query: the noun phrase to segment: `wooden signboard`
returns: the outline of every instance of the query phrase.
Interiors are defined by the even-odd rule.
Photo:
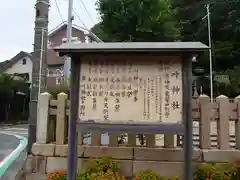
[[[81,60],[79,102],[79,116],[82,121],[93,120],[101,122],[113,121],[126,123],[130,121],[155,123],[159,122],[164,123],[182,123],[182,101],[183,97],[182,88],[182,65],[180,57],[174,56],[114,56],[86,56]]]

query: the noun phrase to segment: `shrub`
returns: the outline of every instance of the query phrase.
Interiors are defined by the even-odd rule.
[[[109,158],[105,157],[106,158],[100,158],[92,160],[88,166],[85,172],[80,174],[77,176],[77,180],[125,180],[124,176],[120,176],[118,172],[119,168],[118,168],[116,163],[111,160],[113,159]],[[195,173],[194,171],[194,175],[193,180],[238,180],[240,179],[238,175],[238,170],[235,165],[219,165],[206,163],[202,163],[197,167]],[[151,170],[144,170],[146,171],[142,171],[135,175],[134,180],[180,180],[179,178],[175,177],[162,177],[155,172]],[[66,173],[63,171],[56,171],[47,175],[47,180],[66,180]]]
[[[158,174],[151,170],[144,170],[146,171],[142,171],[135,175],[134,180],[164,180],[164,178],[161,178]]]
[[[99,158],[91,161],[91,162],[87,168],[87,173],[94,173],[103,172],[105,173],[110,170],[111,171],[115,173],[118,171],[118,168],[116,163],[111,160],[111,158],[105,157],[103,158]]]
[[[180,178],[174,176],[170,176],[172,177],[165,178],[165,180],[180,180]]]
[[[47,176],[46,180],[67,180],[66,173],[65,171],[54,171],[56,172],[49,173]]]
[[[88,174],[84,173],[86,174],[79,175],[77,180],[125,180],[125,178],[124,177],[119,175],[117,172],[115,173],[110,170],[106,171],[108,172],[96,172]]]
[[[230,165],[226,165],[222,166],[214,164],[202,163],[202,164],[198,166],[194,174],[194,180],[207,180],[205,179],[214,180],[235,180],[237,177],[237,169]]]
[[[111,158],[110,158],[104,157],[106,158],[99,158],[91,161],[91,162],[87,168],[87,169],[85,172],[78,175],[78,180],[105,180],[109,179],[114,180],[124,180],[125,178],[121,176],[119,176],[118,172],[118,168],[116,163],[111,160]]]
[[[56,99],[58,94],[63,92],[64,93],[69,94],[69,87],[68,86],[63,84],[64,85],[57,85],[53,87],[48,88],[47,91],[48,92]]]

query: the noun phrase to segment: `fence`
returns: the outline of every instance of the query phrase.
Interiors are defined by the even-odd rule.
[[[193,131],[194,146],[203,149],[207,149],[216,148],[226,150],[234,148],[236,149],[240,149],[240,135],[239,137],[240,129],[240,95],[233,100],[229,100],[227,96],[221,95],[211,104],[210,99],[207,95],[201,95],[200,97],[192,99],[192,115],[194,124]],[[63,93],[58,94],[57,99],[52,99],[51,95],[47,92],[41,94],[39,98],[37,126],[37,143],[43,144],[55,142],[58,145],[67,144],[67,129],[69,109],[69,103],[67,95]],[[109,134],[109,143],[105,143],[101,142],[102,137],[101,132],[92,132],[91,135],[90,146],[100,146],[104,144],[110,146],[132,146],[130,147],[141,146],[151,147],[162,146],[168,148],[182,146],[182,137],[180,136],[170,134],[158,135],[153,134],[139,137],[141,135],[131,134],[126,135],[124,134]],[[84,135],[83,133],[78,135],[78,144],[80,145],[84,144]],[[124,136],[125,138],[121,144],[119,138]],[[139,143],[139,139],[144,139],[144,143]]]

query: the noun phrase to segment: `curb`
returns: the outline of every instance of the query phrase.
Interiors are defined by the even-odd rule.
[[[2,134],[13,136],[14,136],[20,140],[20,142],[17,148],[8,155],[4,160],[0,162],[0,179],[4,174],[5,172],[13,162],[15,160],[19,157],[20,153],[25,149],[28,143],[26,138],[23,137],[18,135],[8,133],[4,133],[4,131]]]

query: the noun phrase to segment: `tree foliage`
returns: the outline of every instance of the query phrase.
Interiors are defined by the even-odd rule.
[[[176,18],[176,11],[172,9],[170,1],[166,0],[103,0],[99,0],[97,4],[97,9],[99,12],[101,18],[101,22],[94,27],[92,31],[101,38],[107,41],[167,41],[180,40],[180,26]]]
[[[211,35],[212,42],[213,62],[213,69],[217,74],[221,74],[228,75],[230,79],[230,84],[214,82],[214,91],[216,95],[220,94],[224,94],[228,95],[232,97],[240,93],[240,87],[234,79],[240,79],[240,76],[238,72],[240,64],[239,60],[240,56],[240,1],[238,0],[225,1],[223,0],[214,1],[202,0],[193,0],[185,1],[173,0],[173,7],[178,9],[178,16],[182,23],[182,35],[184,41],[201,41],[208,45],[208,28],[206,14],[207,16],[206,6],[208,2],[210,5]],[[209,55],[207,51],[198,61],[194,66],[196,68],[203,68],[204,72],[203,76],[209,75]],[[209,79],[208,82],[204,82],[205,89],[204,93],[209,92]]]
[[[208,30],[206,14],[206,4],[210,2],[210,10],[212,45],[213,51],[214,69],[219,72],[220,71],[224,71],[228,69],[233,69],[236,65],[240,65],[238,60],[240,57],[240,42],[240,0],[226,1],[219,0],[219,1],[196,0],[187,1],[187,5],[184,1],[173,0],[173,6],[178,9],[178,17],[181,19],[183,27],[182,32],[185,41],[190,41],[194,40],[203,42],[208,45]],[[209,63],[207,56],[199,61],[204,61],[198,63],[204,64],[206,69],[208,67],[207,63]]]
[[[29,89],[29,84],[26,82],[22,80],[16,80],[16,76],[12,75],[4,74],[0,74],[0,109],[2,109],[1,113],[0,114],[0,121],[7,120],[23,120],[20,118],[25,118],[26,121],[26,119],[28,111],[28,107],[29,95],[30,94]]]
[[[208,45],[208,30],[206,4],[210,3],[211,30],[213,58],[213,69],[218,74],[225,74],[230,76],[231,83],[229,84],[219,83],[215,82],[215,86],[216,94],[223,92],[228,89],[229,94],[233,95],[240,92],[240,88],[233,79],[240,79],[240,75],[234,71],[239,71],[240,61],[240,0],[215,0],[211,1],[207,0],[188,0],[186,1],[172,0],[98,0],[97,9],[102,20],[92,28],[92,31],[104,41],[172,41],[176,40],[189,41],[199,41]],[[209,75],[209,55],[207,51],[203,56],[199,57],[197,63],[192,67],[204,69],[204,71],[202,75],[203,79]],[[204,80],[204,85],[207,92],[209,89],[209,83]]]

